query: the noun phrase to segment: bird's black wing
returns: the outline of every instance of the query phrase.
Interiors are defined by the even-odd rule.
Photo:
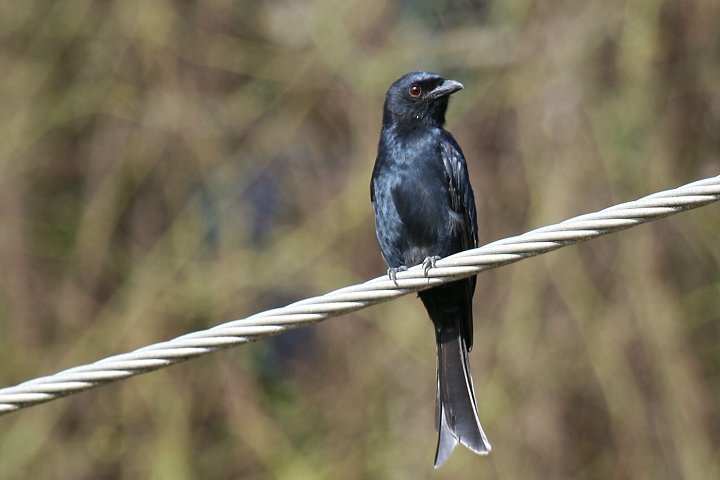
[[[443,131],[444,138],[441,144],[441,153],[449,185],[450,204],[453,210],[461,216],[461,223],[458,227],[462,251],[477,247],[478,241],[478,234],[477,215],[474,196],[469,179],[466,162],[462,151],[450,132]],[[472,349],[473,337],[473,326],[471,305],[477,279],[473,276],[466,281],[466,298],[469,316],[462,326],[463,334],[468,350]]]
[[[465,158],[459,146],[450,133],[444,132],[446,137],[441,145],[441,154],[447,175],[451,205],[454,211],[463,216],[462,235],[461,241],[464,250],[477,247],[478,238],[477,216],[473,192],[471,188]]]

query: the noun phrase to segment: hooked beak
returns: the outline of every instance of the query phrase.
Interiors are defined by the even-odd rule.
[[[452,80],[444,80],[443,83],[438,86],[429,93],[432,98],[439,98],[447,96],[464,88],[462,84],[456,81]]]

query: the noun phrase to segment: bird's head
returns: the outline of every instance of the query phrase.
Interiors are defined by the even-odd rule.
[[[384,120],[385,124],[392,121],[409,122],[415,123],[419,122],[440,127],[444,125],[446,112],[450,95],[463,88],[462,84],[453,80],[447,80],[435,73],[429,72],[412,72],[403,76],[392,84],[387,93],[384,108]]]

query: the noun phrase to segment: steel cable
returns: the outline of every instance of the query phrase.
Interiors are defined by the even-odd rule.
[[[119,380],[174,364],[222,349],[246,343],[293,328],[347,313],[414,292],[553,250],[711,203],[720,200],[720,175],[698,181],[670,190],[658,192],[635,201],[615,205],[597,212],[578,216],[560,223],[536,229],[521,235],[503,239],[438,260],[435,268],[430,269],[426,278],[419,265],[398,273],[395,282],[385,275],[358,285],[350,286],[319,296],[295,302],[285,307],[261,312],[246,318],[228,322],[209,329],[184,335],[168,341],[154,344],[126,353],[106,358],[93,363],[68,369],[55,374],[30,380],[15,386],[0,389],[0,415]]]

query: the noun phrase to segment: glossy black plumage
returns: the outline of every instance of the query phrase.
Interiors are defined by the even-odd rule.
[[[382,128],[377,157],[371,180],[371,199],[374,207],[377,236],[391,279],[400,269],[422,263],[430,269],[436,257],[444,257],[477,245],[477,222],[474,198],[463,153],[452,135],[443,129],[449,95],[464,87],[459,83],[429,72],[411,72],[390,85],[385,101]],[[419,294],[435,327],[438,360],[437,371],[436,421],[439,437],[434,466],[439,467],[448,457],[458,442],[479,454],[489,453],[490,446],[479,423],[467,355],[472,346],[473,327],[472,302],[476,280],[472,277],[424,291]]]

